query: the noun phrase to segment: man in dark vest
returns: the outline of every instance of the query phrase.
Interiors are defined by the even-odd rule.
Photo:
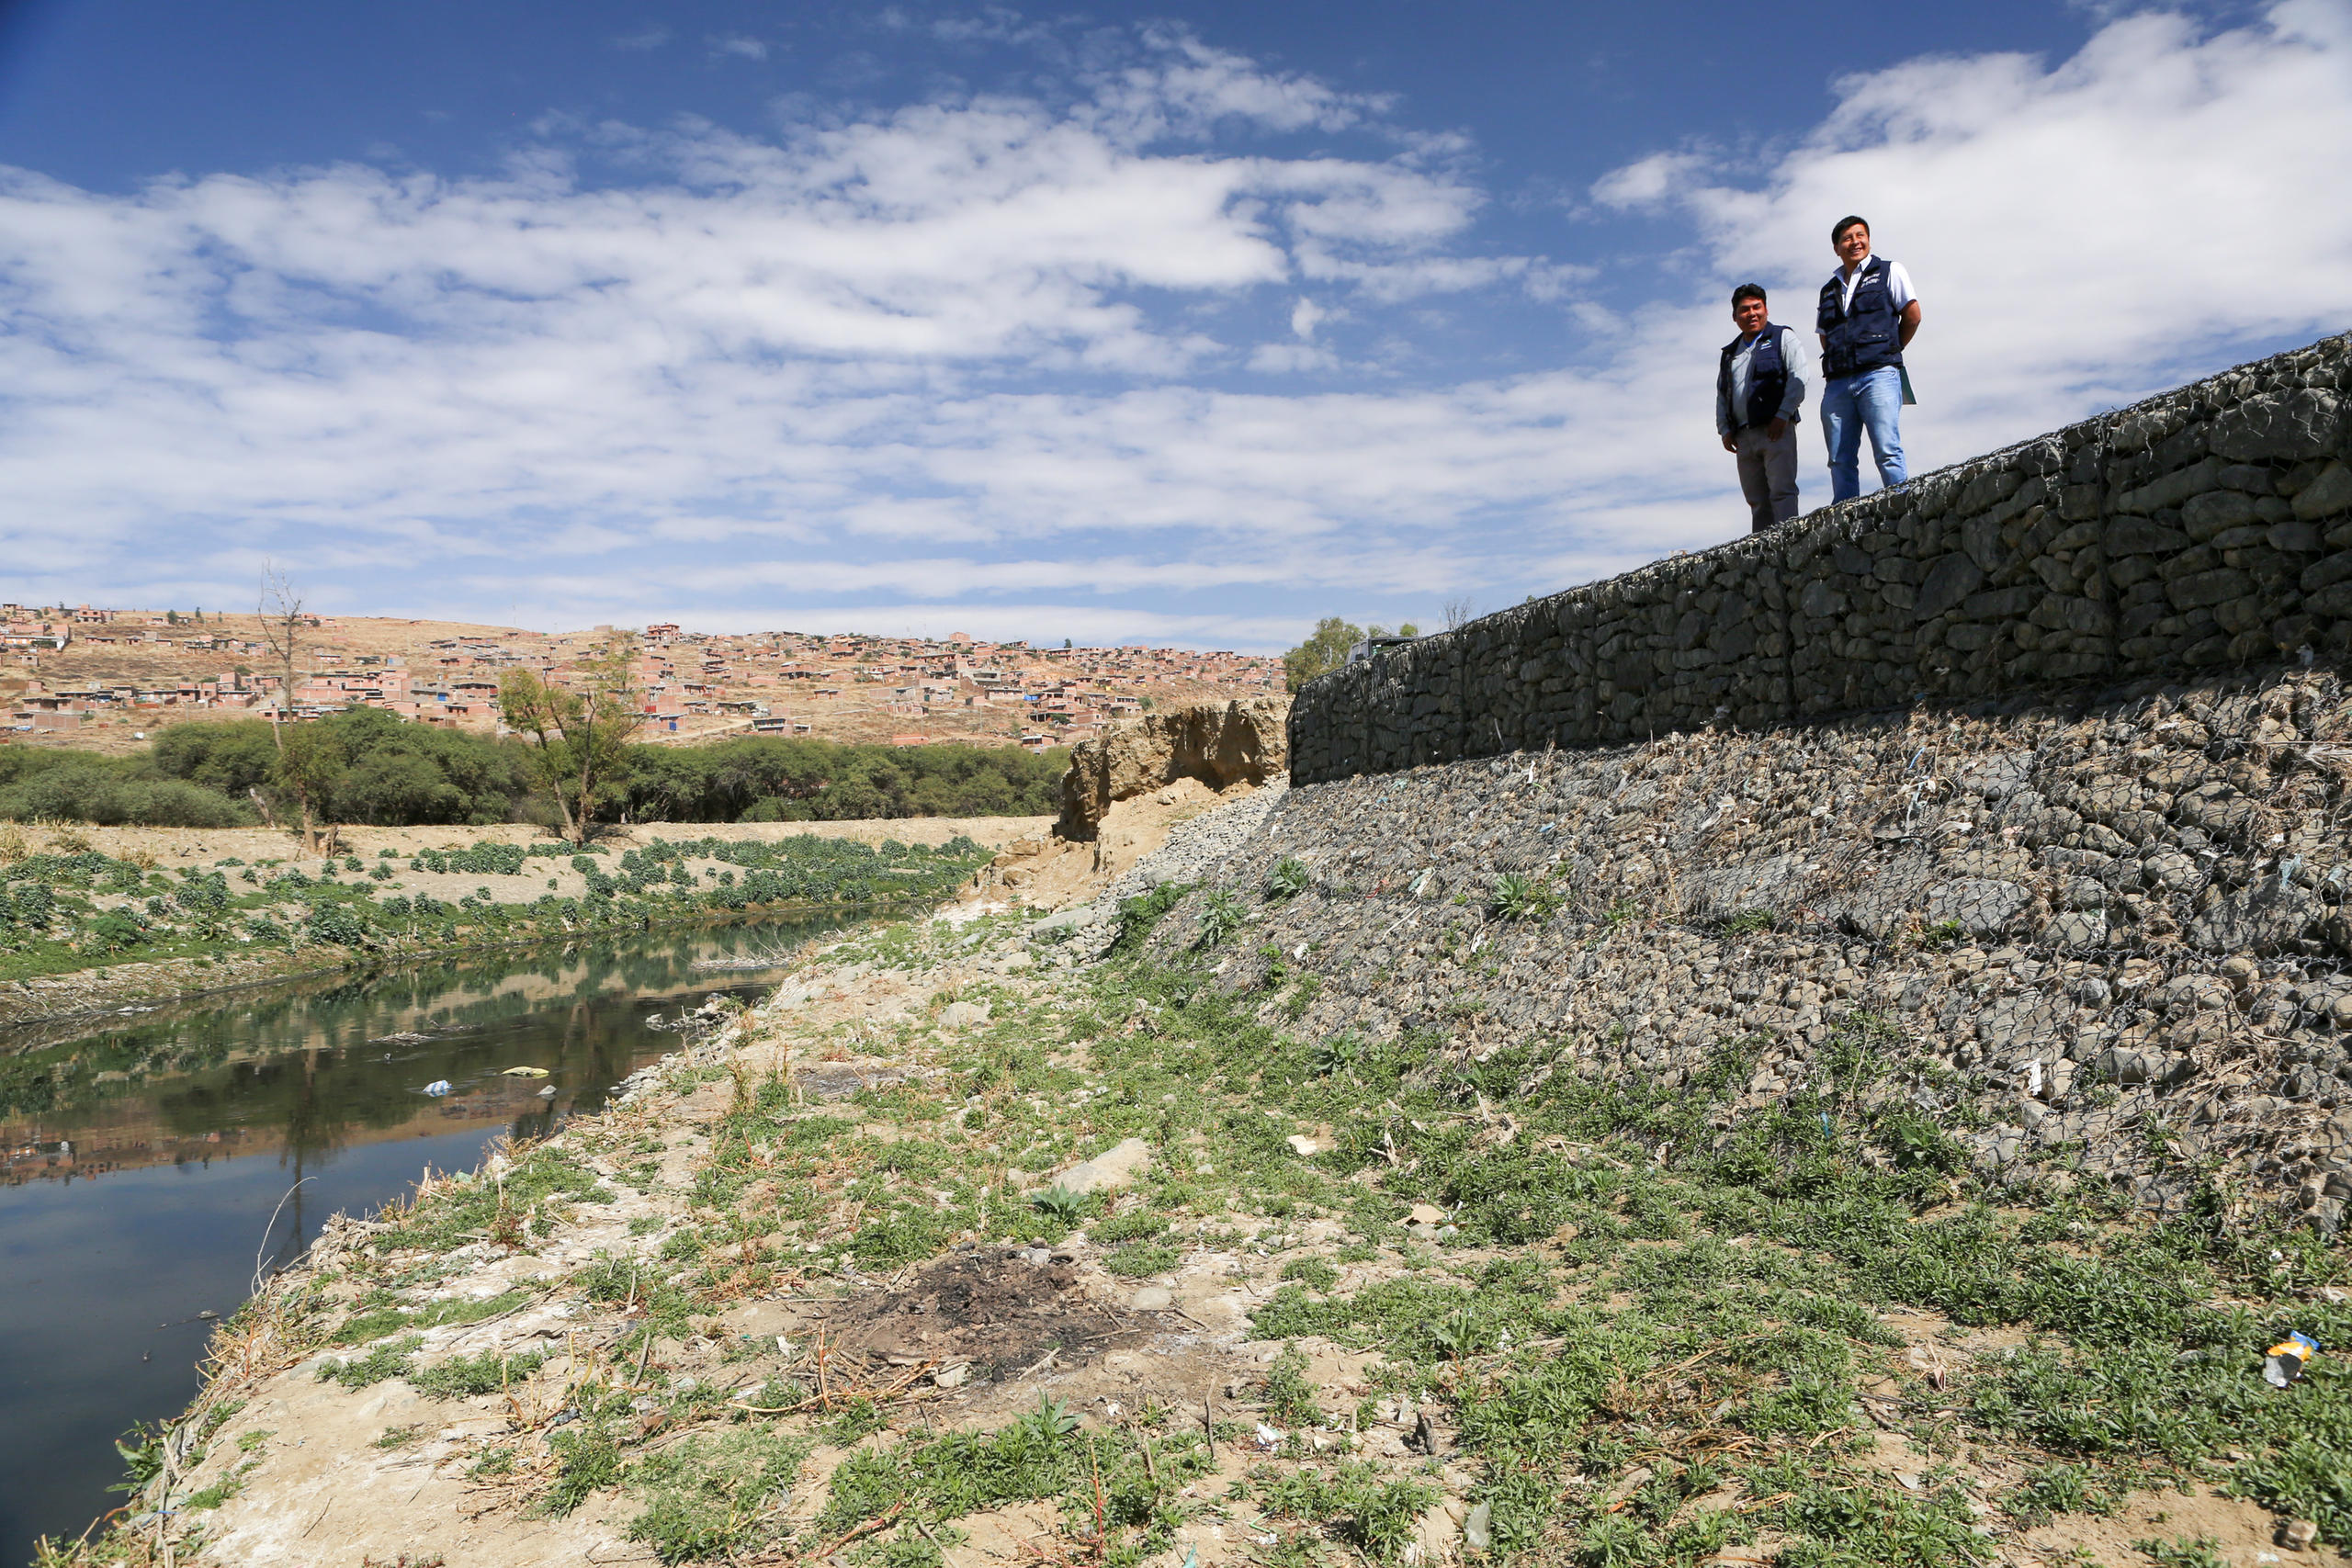
[[[1899,412],[1905,394],[1903,352],[1918,330],[1922,313],[1906,270],[1899,264],[1872,255],[1869,224],[1859,216],[1848,216],[1833,228],[1833,247],[1842,263],[1820,292],[1817,324],[1822,347],[1824,385],[1821,413],[1831,473],[1833,503],[1860,493],[1859,459],[1861,433],[1868,428],[1883,486],[1900,485],[1908,477],[1899,434]]]
[[[1800,338],[1787,327],[1770,322],[1766,291],[1749,282],[1734,289],[1731,309],[1740,335],[1722,349],[1716,395],[1716,423],[1724,449],[1736,455],[1743,493],[1751,509],[1751,530],[1756,533],[1797,515],[1798,509],[1796,423],[1804,402],[1810,368]]]

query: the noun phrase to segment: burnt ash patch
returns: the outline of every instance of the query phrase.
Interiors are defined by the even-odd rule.
[[[933,1360],[944,1366],[967,1361],[978,1374],[1002,1381],[1033,1370],[1051,1353],[1056,1365],[1069,1369],[1172,1325],[1159,1314],[1119,1312],[1088,1294],[1072,1258],[1059,1256],[1034,1264],[1018,1249],[987,1248],[948,1255],[918,1270],[905,1288],[841,1303],[829,1311],[824,1321],[844,1352],[860,1352],[875,1362],[908,1366]]]

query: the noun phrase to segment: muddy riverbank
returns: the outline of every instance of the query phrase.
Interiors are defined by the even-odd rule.
[[[615,1084],[678,1046],[707,998],[738,994],[759,978],[755,953],[786,952],[840,926],[775,924],[609,938],[564,952],[470,956],[365,976],[325,976],[255,989],[211,1006],[187,1004],[24,1039],[0,1063],[0,1246],[12,1282],[0,1305],[0,1550],[23,1562],[36,1534],[74,1533],[108,1505],[104,1488],[122,1472],[113,1438],[185,1404],[201,1385],[195,1367],[216,1324],[247,1297],[254,1279],[301,1251],[333,1213],[369,1213],[411,1190],[422,1169],[471,1169],[493,1142],[540,1137],[600,1107]]]

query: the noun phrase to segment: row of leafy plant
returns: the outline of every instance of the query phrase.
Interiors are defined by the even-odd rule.
[[[878,846],[802,834],[778,842],[741,843],[714,839],[656,841],[613,855],[601,845],[592,853],[557,845],[587,885],[579,897],[545,892],[524,902],[481,886],[454,899],[387,888],[400,865],[387,852],[370,863],[353,855],[329,861],[316,876],[287,864],[247,865],[234,857],[179,870],[87,851],[35,854],[0,865],[0,976],[57,973],[97,963],[321,944],[357,951],[398,951],[466,941],[498,942],[650,925],[778,906],[860,906],[931,900],[948,895],[989,858],[987,851],[962,835],[938,848],[887,841]],[[422,853],[405,863],[407,871],[513,877],[551,848],[484,842],[462,849]]]
[[[1054,811],[1067,752],[949,745],[912,748],[846,745],[820,739],[748,737],[700,747],[628,746],[610,779],[598,786],[593,812],[599,821],[773,821],[1043,814]],[[0,820],[209,828],[259,825],[266,809],[284,824],[296,816],[279,739],[264,720],[189,722],[166,728],[148,749],[123,758],[31,745],[0,746]],[[320,822],[383,826],[557,821],[554,804],[539,793],[523,742],[406,722],[379,709],[356,707],[302,728],[301,785]]]

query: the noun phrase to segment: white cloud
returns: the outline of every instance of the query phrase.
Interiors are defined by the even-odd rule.
[[[1396,129],[1390,107],[1163,33],[1089,74],[1072,97],[965,97],[855,118],[808,117],[774,141],[696,127],[557,126],[497,179],[451,180],[351,164],[260,177],[200,175],[108,197],[19,172],[0,176],[0,549],[16,592],[118,603],[241,603],[265,553],[291,563],[333,606],[501,615],[517,598],[532,624],[686,615],[707,624],[888,626],[898,614],[992,635],[1182,637],[1262,647],[1334,606],[1427,619],[1449,592],[1507,600],[1731,535],[1745,520],[1708,424],[1708,387],[1731,282],[1762,276],[1783,319],[1803,320],[1838,213],[1863,210],[1926,296],[1909,442],[1921,463],[1953,459],[2223,362],[2238,346],[2340,324],[2352,299],[2352,209],[2319,196],[2352,152],[2352,28],[2338,0],[2293,0],[2256,25],[2205,36],[2175,16],[2126,17],[2056,65],[2012,56],[1925,60],[1839,83],[1836,110],[1737,190],[1702,151],[1665,149],[1596,185],[1597,211],[1639,207],[1690,222],[1695,274],[1634,262],[1611,309],[1580,296],[1600,270],[1588,261],[1493,255],[1478,243],[1483,195],[1458,142]],[[1431,295],[1505,334],[1568,320],[1585,345],[1575,364],[1511,378],[1442,369],[1449,327],[1419,324]],[[1324,150],[1283,156],[1249,134],[1306,130]],[[1252,342],[1287,299],[1287,340]],[[1808,447],[1807,501],[1824,496]]]
[[[769,55],[769,46],[765,41],[746,35],[714,35],[707,41],[714,55],[726,55],[755,61],[764,61]]]
[[[1340,362],[1330,350],[1308,343],[1264,343],[1252,350],[1247,363],[1249,370],[1266,375],[1289,375],[1310,371],[1335,370]]]
[[[611,39],[614,47],[633,51],[648,51],[663,47],[673,36],[669,28],[660,24],[649,24],[638,29]]]
[[[1591,197],[1607,208],[1626,209],[1656,207],[1697,180],[1711,160],[1688,151],[1654,152],[1610,173],[1593,184]]]
[[[2325,197],[2352,147],[2352,10],[2335,0],[2289,0],[2258,24],[2202,37],[2195,21],[2174,12],[2132,16],[2108,25],[2074,58],[2052,67],[2023,55],[1926,59],[1840,82],[1836,110],[1750,189],[1733,186],[1702,161],[1676,154],[1642,160],[1597,184],[1596,199],[1678,206],[1696,220],[1722,286],[1751,275],[1770,280],[1780,319],[1807,322],[1814,290],[1833,267],[1828,225],[1849,210],[1869,218],[1878,252],[1905,262],[1921,294],[1926,318],[1913,371],[1931,453],[1942,461],[2141,393],[2258,339],[2336,329],[2352,314],[2352,206]]]

